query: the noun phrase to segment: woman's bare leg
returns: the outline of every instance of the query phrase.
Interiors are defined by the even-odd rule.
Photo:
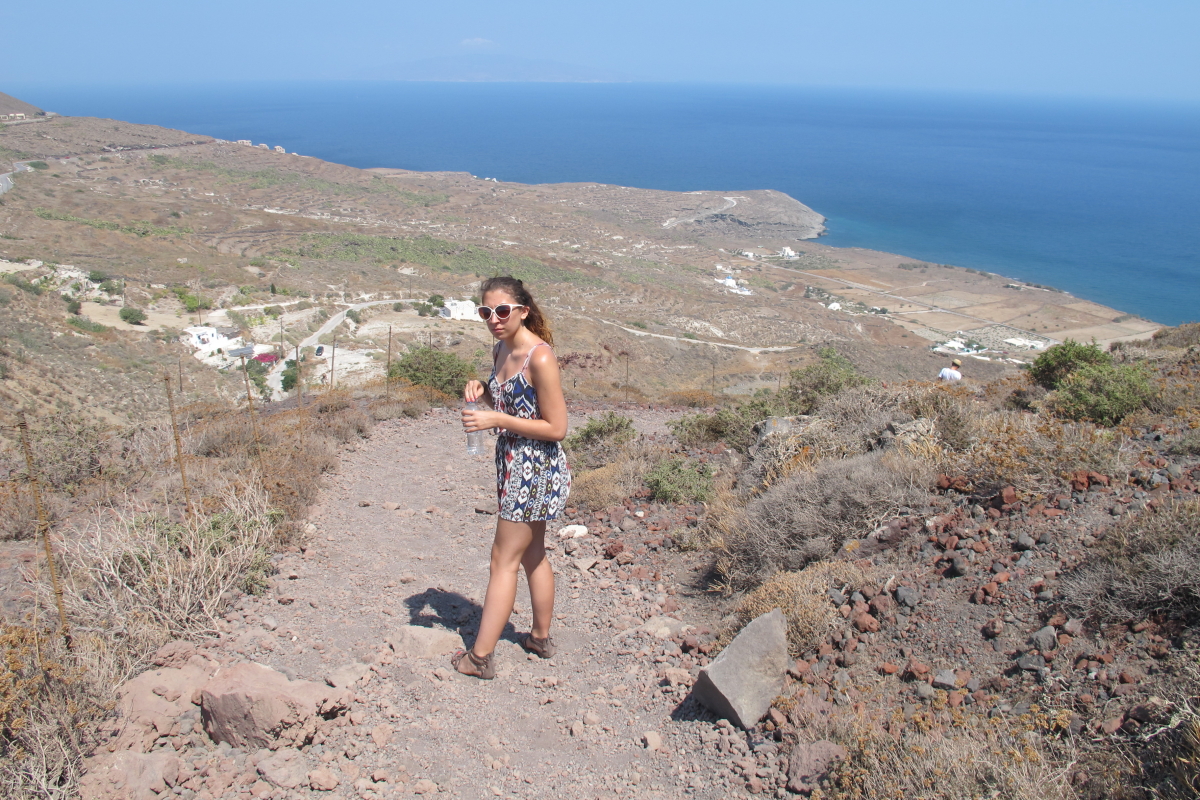
[[[546,556],[544,539],[546,526],[546,521],[531,522],[532,540],[526,549],[521,561],[526,574],[529,586],[533,618],[532,627],[532,635],[539,640],[548,637],[554,608],[555,580],[551,565]]]
[[[545,523],[528,523],[499,519],[491,554],[490,575],[479,631],[472,650],[477,657],[483,657],[492,653],[511,615],[516,596],[517,574],[526,552],[530,547],[535,537],[532,525],[540,525],[543,532]]]

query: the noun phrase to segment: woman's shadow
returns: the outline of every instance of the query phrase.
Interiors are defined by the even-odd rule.
[[[441,627],[458,632],[466,642],[477,634],[483,606],[456,592],[430,587],[424,591],[407,597],[404,603],[409,607],[410,624],[425,627]],[[501,638],[519,645],[520,639],[510,619],[502,633]]]

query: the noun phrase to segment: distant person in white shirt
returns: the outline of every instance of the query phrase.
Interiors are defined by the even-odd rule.
[[[938,379],[943,382],[952,383],[960,381],[963,377],[959,370],[962,362],[958,359],[954,359],[950,366],[943,368],[938,375]]]

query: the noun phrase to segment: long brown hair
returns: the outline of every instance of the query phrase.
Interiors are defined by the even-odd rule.
[[[484,281],[480,290],[480,298],[488,293],[494,291],[504,292],[514,299],[518,304],[526,306],[528,310],[528,314],[523,323],[528,329],[548,344],[553,345],[553,338],[550,324],[545,316],[522,281],[511,276],[495,276]]]

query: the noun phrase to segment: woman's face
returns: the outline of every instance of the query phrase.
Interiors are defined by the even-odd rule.
[[[528,314],[528,309],[523,307],[514,308],[506,320],[500,320],[494,312],[486,323],[492,335],[498,339],[506,338],[515,334],[522,325],[524,320]],[[518,302],[503,290],[493,290],[484,294],[482,305],[495,309],[497,306],[507,304],[511,306],[517,306]]]

